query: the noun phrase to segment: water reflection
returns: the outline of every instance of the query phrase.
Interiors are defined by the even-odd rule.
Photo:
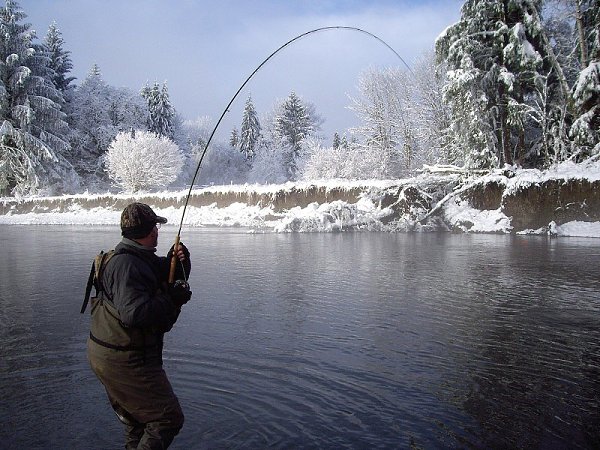
[[[166,343],[166,367],[186,414],[186,425],[172,448],[594,448],[599,447],[600,317],[600,282],[595,272],[600,260],[600,244],[597,240],[481,235],[349,233],[332,234],[248,234],[240,230],[203,230],[186,231],[184,239],[196,260],[192,281],[194,296]],[[113,247],[119,230],[113,227],[1,227],[0,236],[6,259],[0,266],[0,393],[2,397],[0,441],[8,448],[120,448],[122,432],[85,360],[84,346],[88,319],[78,314],[91,257],[99,250]],[[172,229],[162,228],[161,252],[170,245]]]

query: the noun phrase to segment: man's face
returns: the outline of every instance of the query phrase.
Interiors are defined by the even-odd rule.
[[[149,236],[151,239],[151,246],[153,247],[157,247],[158,241],[158,227],[155,225]]]

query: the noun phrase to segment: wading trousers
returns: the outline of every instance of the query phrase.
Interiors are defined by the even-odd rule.
[[[88,340],[88,356],[92,369],[104,386],[110,403],[120,420],[125,424],[126,432],[125,444],[127,449],[166,449],[183,426],[184,418],[179,402],[162,367],[161,350],[154,354],[138,352],[125,352],[106,348]]]

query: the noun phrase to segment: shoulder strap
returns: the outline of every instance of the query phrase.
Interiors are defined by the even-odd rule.
[[[94,280],[95,268],[95,259],[92,263],[90,273],[89,275],[84,298],[81,308],[80,312],[82,315],[85,311],[87,307],[89,300]]]
[[[107,252],[101,251],[94,259],[92,263],[89,275],[84,298],[80,313],[84,313],[90,298],[92,287],[95,287],[96,291],[96,295],[104,290],[101,279],[104,268],[108,262],[116,253],[113,249]]]
[[[102,282],[102,277],[105,267],[115,254],[119,254],[122,252],[115,252],[115,250],[111,250],[107,252],[101,252],[95,257],[94,264],[95,268],[94,279],[93,283],[97,293],[101,292],[105,292]]]
[[[111,250],[107,252],[101,251],[93,260],[86,288],[85,296],[83,302],[80,313],[84,313],[87,307],[93,286],[96,290],[96,295],[103,291],[110,301],[112,300],[102,285],[102,276],[106,266],[113,256],[123,254],[129,254],[140,257],[135,253],[123,248],[117,250]]]

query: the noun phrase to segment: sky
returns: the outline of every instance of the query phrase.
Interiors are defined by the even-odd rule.
[[[94,63],[99,65],[105,83],[138,91],[146,84],[166,81],[173,106],[184,119],[193,120],[207,115],[215,123],[241,85],[263,60],[283,44],[301,34],[320,27],[337,26],[357,27],[375,35],[395,50],[409,66],[434,46],[435,39],[444,29],[459,19],[463,0],[251,0],[18,0],[41,41],[53,20],[63,35],[65,50],[70,51],[76,83],[82,82]],[[372,69],[404,66],[395,54],[379,41],[363,33],[341,30],[331,30],[312,34],[291,44],[269,61],[237,96],[217,132],[217,139],[226,140],[234,126],[240,127],[244,104],[249,94],[261,118],[272,109],[276,101],[284,99],[293,91],[306,101],[314,104],[323,119],[322,134],[328,142],[335,131],[341,133],[358,123],[355,113],[347,108],[351,103],[349,96],[358,97],[357,87],[360,74]]]

